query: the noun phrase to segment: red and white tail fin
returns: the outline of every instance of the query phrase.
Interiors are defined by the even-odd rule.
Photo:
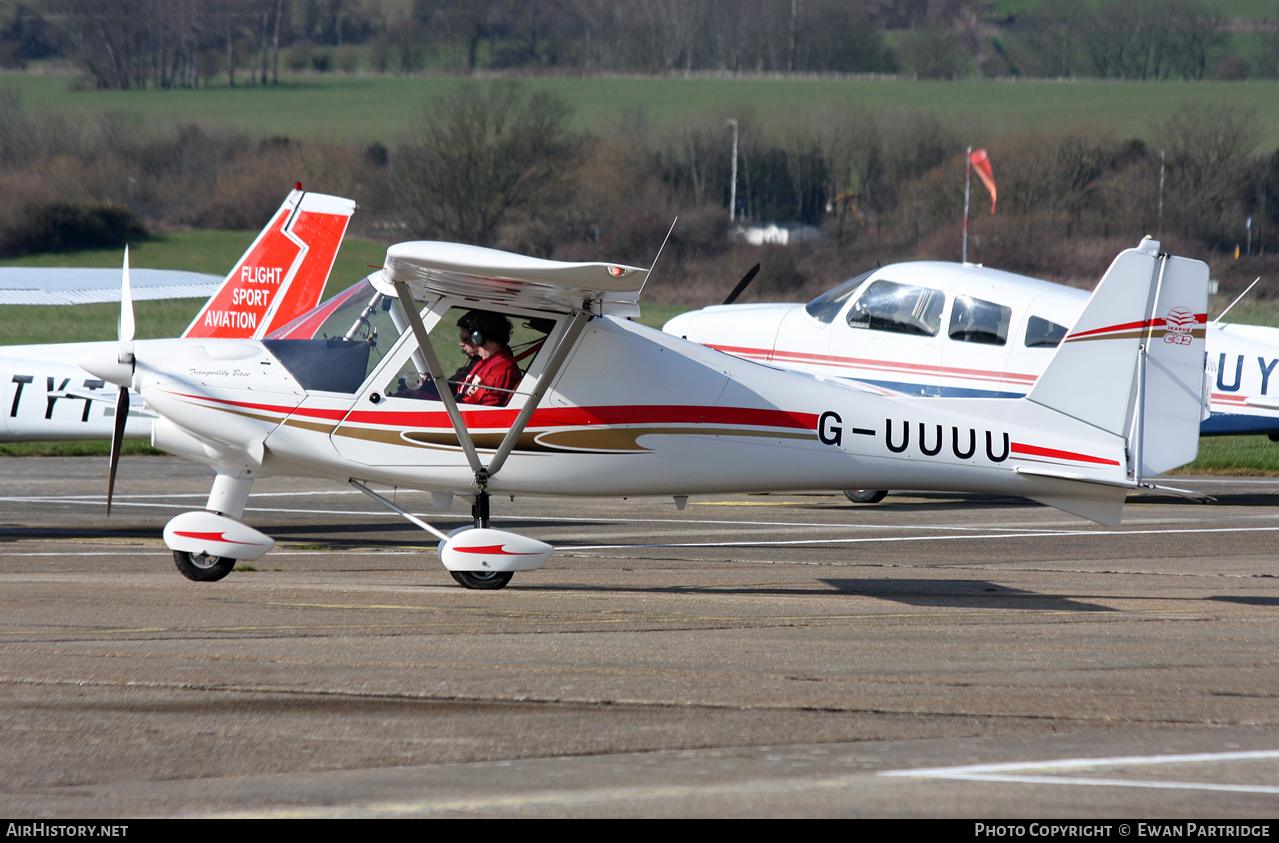
[[[295,187],[273,218],[227,276],[221,288],[210,298],[182,336],[193,338],[261,338],[313,308],[319,301],[356,204],[350,199],[303,191]]]

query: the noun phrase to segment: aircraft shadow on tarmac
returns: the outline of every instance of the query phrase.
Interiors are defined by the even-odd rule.
[[[1213,596],[1205,599],[1214,601],[1241,604],[1239,605],[1245,605],[1267,607],[1279,607],[1279,597],[1251,596]]]
[[[739,587],[672,583],[668,585],[646,587],[596,584],[535,582],[530,579],[518,584],[521,589],[531,590],[661,594],[775,596],[830,596],[833,591],[843,595],[868,597],[920,607],[1067,612],[1115,612],[1114,608],[1062,596],[1023,591],[984,581],[954,580],[906,580],[822,578],[809,585],[780,586],[770,585]]]
[[[1022,590],[983,580],[929,579],[896,580],[892,579],[826,578],[821,580],[843,594],[876,598],[921,607],[1008,609],[1063,612],[1111,612],[1113,608],[1081,601],[1075,598]]]

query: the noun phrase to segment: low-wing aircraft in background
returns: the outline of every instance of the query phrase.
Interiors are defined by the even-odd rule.
[[[602,263],[560,263],[458,244],[417,242],[395,245],[363,294],[347,296],[306,339],[133,341],[124,309],[120,342],[80,361],[95,376],[138,391],[155,414],[154,445],[213,467],[216,475],[205,510],[179,514],[163,532],[180,571],[192,580],[220,580],[240,561],[260,558],[274,540],[240,520],[255,478],[272,475],[312,476],[349,483],[437,537],[442,564],[467,588],[501,588],[516,571],[537,569],[554,551],[550,545],[490,526],[490,497],[495,494],[594,496],[672,495],[680,506],[692,494],[884,485],[1021,495],[1104,524],[1118,524],[1127,492],[1152,486],[1144,479],[1195,458],[1201,416],[1208,270],[1204,263],[1160,254],[1157,243],[1149,240],[1117,257],[1053,359],[1025,398],[933,400],[893,395],[854,383],[756,364],[633,323],[647,269]],[[459,325],[473,325],[474,308],[508,317],[529,342],[516,385],[491,407],[456,401],[437,348],[457,344]],[[432,491],[440,508],[459,496],[471,500],[473,527],[446,534],[373,492],[368,483]],[[481,342],[467,327],[463,342]]]
[[[142,292],[134,298],[156,299],[212,295],[182,336],[189,338],[259,338],[314,308],[320,298],[356,204],[349,199],[302,191],[298,184],[225,279],[216,279],[212,291],[207,287],[208,276],[152,270],[133,270],[132,285]],[[0,347],[0,442],[111,439],[118,393],[80,368],[76,362],[98,343],[64,343]],[[14,269],[0,269],[0,304],[64,304],[120,300],[120,276],[117,270]],[[140,399],[130,407],[126,437],[148,438],[154,417],[143,410]]]
[[[1087,291],[971,264],[940,262],[909,262],[885,266],[863,274],[804,304],[736,304],[715,306],[677,316],[666,324],[663,331],[746,359],[825,376],[852,379],[896,395],[1019,398],[1032,388],[1089,299]],[[1279,440],[1279,329],[1214,322],[1206,326],[1207,370],[1211,394],[1210,413],[1200,428],[1203,435],[1266,434]],[[846,492],[856,502],[874,502],[884,498],[884,490],[858,489]]]

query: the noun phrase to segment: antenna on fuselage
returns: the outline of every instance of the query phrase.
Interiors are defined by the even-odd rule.
[[[1249,291],[1261,280],[1259,275],[1245,290],[1222,311],[1217,318],[1213,320],[1213,325],[1218,325],[1227,312],[1246,296]]]
[[[671,225],[652,263],[648,272],[646,273],[644,281],[640,289],[636,294],[636,300],[639,299],[647,282],[652,276],[653,271],[678,221],[678,215],[673,220]]]

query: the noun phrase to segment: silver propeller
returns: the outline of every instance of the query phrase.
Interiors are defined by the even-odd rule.
[[[117,362],[133,368],[135,361],[133,346],[136,329],[131,292],[128,246],[126,245],[124,255],[121,306],[118,328]],[[110,515],[117,469],[129,412],[130,401],[128,385],[120,384],[117,395],[110,455],[107,506],[107,515]]]

